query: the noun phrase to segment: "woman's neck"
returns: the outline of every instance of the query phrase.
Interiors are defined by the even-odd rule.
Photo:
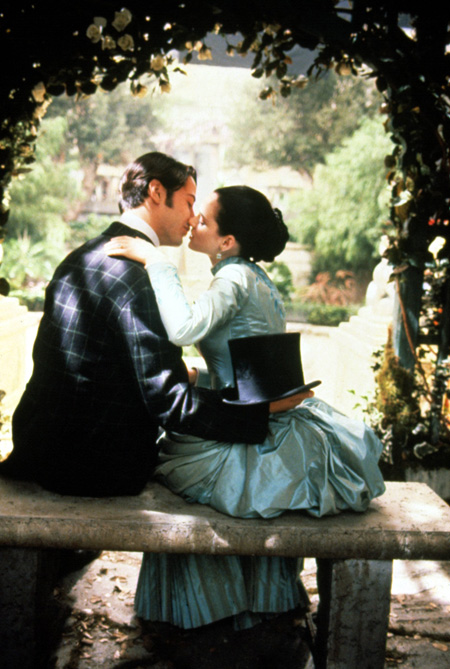
[[[224,260],[231,257],[237,257],[240,255],[237,253],[226,253],[226,252],[222,254],[217,254],[210,256],[209,256],[211,263],[213,267],[223,260]],[[216,256],[220,255],[220,257]]]

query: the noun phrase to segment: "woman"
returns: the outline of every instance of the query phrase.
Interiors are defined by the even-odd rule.
[[[337,513],[345,509],[364,511],[372,498],[384,493],[384,484],[377,463],[383,447],[372,431],[361,422],[347,418],[317,398],[309,397],[299,407],[271,417],[269,434],[264,443],[258,446],[209,442],[187,435],[165,434],[160,439],[160,461],[155,475],[175,492],[190,501],[208,504],[224,513],[245,518],[277,516],[287,509],[302,509],[315,516]],[[273,209],[264,195],[244,185],[217,189],[208,200],[201,214],[191,221],[190,249],[210,255],[214,278],[210,287],[192,307],[187,304],[175,267],[159,252],[141,239],[117,238],[105,247],[110,255],[125,255],[146,265],[169,338],[177,345],[197,343],[208,367],[212,387],[220,389],[234,385],[233,372],[227,344],[227,340],[253,335],[284,332],[285,316],[280,294],[256,261],[270,261],[283,250],[289,236],[280,212]],[[206,556],[146,556],[143,561],[136,597],[137,614],[144,618],[170,622],[182,627],[195,627],[235,614],[236,626],[249,626],[259,620],[259,613],[278,613],[295,607],[300,602],[295,561],[281,558],[219,558]]]

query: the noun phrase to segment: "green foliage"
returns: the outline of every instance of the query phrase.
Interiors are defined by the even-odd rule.
[[[292,274],[288,266],[284,262],[278,261],[274,261],[267,267],[267,271],[271,279],[276,286],[286,304],[290,301],[290,297],[294,289]]]
[[[97,166],[101,162],[109,164],[126,164],[139,155],[155,148],[152,138],[158,126],[158,122],[155,112],[159,98],[148,95],[142,99],[130,96],[129,91],[122,86],[109,93],[100,91],[97,95],[78,98],[74,100],[66,97],[55,98],[49,108],[46,116],[66,119],[67,127],[66,140],[69,150],[76,151],[83,165]]]
[[[379,120],[365,119],[353,136],[326,158],[325,165],[318,165],[315,170],[312,189],[299,192],[291,201],[289,207],[291,214],[290,229],[298,241],[311,246],[314,251],[314,274],[321,271],[335,272],[342,268],[350,269],[356,273],[370,273],[376,263],[380,238],[386,221],[388,193],[383,170],[384,158],[389,149],[390,143]]]
[[[5,252],[3,264],[4,270],[7,271],[13,289],[22,288],[35,285],[36,283],[47,282],[51,277],[56,264],[61,260],[61,249],[56,250],[42,242],[33,242],[29,236],[25,234],[16,239],[12,238],[5,243]]]
[[[65,221],[68,211],[80,194],[78,163],[73,160],[66,161],[64,148],[67,123],[63,117],[45,120],[42,125],[42,136],[36,151],[36,163],[32,172],[24,179],[15,180],[11,188],[11,199],[13,206],[9,224],[9,233],[4,245],[4,253],[2,268],[9,278],[12,290],[32,289],[42,291],[42,285],[51,278],[54,268],[66,251],[66,243],[70,235],[70,229]]]
[[[41,241],[53,251],[58,249],[61,254],[68,232],[64,219],[71,206],[80,195],[78,164],[75,160],[66,160],[65,151],[65,135],[67,128],[67,121],[62,117],[43,121],[41,136],[36,152],[36,161],[33,171],[24,179],[15,179],[10,190],[12,209],[8,227],[11,237],[22,237],[33,242]]]
[[[90,214],[83,220],[70,221],[70,233],[69,246],[71,250],[102,233],[117,217],[102,216],[94,214]]]
[[[11,290],[10,295],[12,297],[18,298],[21,304],[25,306],[30,312],[42,312],[44,308],[45,296],[45,284],[41,283],[34,286],[15,289]]]
[[[340,306],[335,305],[320,303],[305,302],[301,300],[292,300],[287,309],[287,319],[296,322],[304,322],[317,325],[328,326],[336,326],[343,322],[348,321],[352,315],[356,314],[358,308],[354,305]]]
[[[429,374],[433,367],[429,351],[424,348],[419,349],[418,355],[422,362],[412,372],[401,365],[392,345],[392,336],[390,332],[386,345],[374,354],[375,390],[373,397],[365,399],[365,404],[362,408],[368,421],[383,443],[382,466],[385,476],[394,480],[401,479],[405,463],[413,467],[418,464],[432,467],[448,465],[448,458],[450,454],[450,434],[448,420],[448,400],[438,410],[437,423],[440,427],[437,443],[433,438],[436,421],[436,400],[429,388]],[[437,365],[445,381],[448,388],[449,372],[448,364]]]
[[[385,430],[390,425],[395,432],[398,439],[400,436],[403,442],[418,422],[420,411],[415,384],[414,375],[400,365],[392,345],[392,338],[390,337],[385,347],[380,365],[375,378],[377,385],[377,391],[375,399],[375,407],[382,416],[382,426]]]
[[[236,108],[231,127],[233,131],[233,140],[227,154],[229,162],[234,165],[259,165],[260,169],[289,165],[295,170],[311,172],[317,164],[323,162],[328,154],[342,144],[344,140],[352,134],[366,116],[373,116],[380,102],[379,95],[373,83],[362,78],[340,77],[332,71],[317,81],[312,80],[302,89],[294,89],[288,99],[279,96],[272,105],[255,97],[255,87],[250,87]]]

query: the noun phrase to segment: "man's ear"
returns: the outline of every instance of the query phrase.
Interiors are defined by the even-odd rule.
[[[161,204],[164,200],[165,189],[162,184],[158,179],[152,179],[149,184],[148,191],[148,197],[156,204]]]

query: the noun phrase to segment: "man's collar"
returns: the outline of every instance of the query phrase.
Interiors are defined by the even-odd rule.
[[[129,227],[144,233],[148,237],[155,247],[158,247],[160,244],[159,239],[155,231],[142,219],[135,214],[130,210],[126,210],[120,217],[119,221]]]

